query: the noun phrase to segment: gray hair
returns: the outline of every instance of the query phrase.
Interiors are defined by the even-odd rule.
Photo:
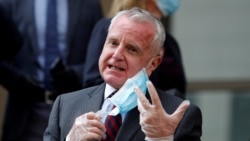
[[[159,49],[158,51],[163,48],[163,46],[165,39],[165,30],[163,25],[161,21],[159,20],[149,12],[145,10],[141,9],[137,7],[127,10],[124,10],[119,12],[112,18],[111,23],[109,27],[109,31],[113,25],[116,20],[120,17],[124,15],[125,15],[130,19],[134,21],[144,22],[148,22],[152,23],[155,27],[156,30],[154,38],[151,44],[152,46],[160,48]]]

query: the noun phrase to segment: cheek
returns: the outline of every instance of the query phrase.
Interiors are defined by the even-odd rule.
[[[107,57],[107,56],[104,51],[99,58],[99,62],[98,62],[100,73],[103,69],[103,67],[104,67],[106,62],[105,61]]]
[[[108,56],[109,56],[110,52],[106,49],[104,48],[101,53],[100,57],[99,58],[99,63],[104,63],[104,59],[105,61]],[[93,57],[95,57],[94,55]]]
[[[98,63],[100,70],[101,71],[103,71],[105,68],[108,62],[108,60],[112,58],[113,51],[111,50],[110,49],[110,48],[106,49],[103,49],[103,50],[99,58],[99,63],[98,61],[99,65]]]
[[[98,66],[100,73],[102,72],[102,58],[100,57],[99,59]]]
[[[127,60],[128,67],[129,69],[128,68],[128,73],[129,77],[133,76],[135,74],[144,67],[146,67],[142,64],[144,64],[144,61],[142,60],[130,59],[132,60]]]

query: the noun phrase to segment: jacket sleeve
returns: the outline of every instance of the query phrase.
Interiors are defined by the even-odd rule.
[[[201,140],[202,132],[202,114],[200,109],[196,106],[192,104],[191,104],[189,108],[187,110],[184,116],[175,133],[174,137],[174,141],[199,141]]]
[[[84,87],[88,87],[92,86],[97,85],[103,82],[103,80],[99,72],[98,62],[105,42],[108,30],[108,27],[110,23],[110,19],[105,18],[101,20],[95,25],[95,26],[91,36],[90,42],[89,42],[87,51],[86,55],[86,61],[84,71],[83,83]]]

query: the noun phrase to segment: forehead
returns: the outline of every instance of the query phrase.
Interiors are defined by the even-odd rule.
[[[155,29],[152,23],[148,22],[136,21],[134,21],[125,16],[122,16],[118,18],[110,29],[109,33],[111,34],[109,35],[115,34],[113,35],[124,36],[122,35],[126,36],[127,39],[134,40],[138,42],[142,42],[147,44],[151,43],[154,37]]]

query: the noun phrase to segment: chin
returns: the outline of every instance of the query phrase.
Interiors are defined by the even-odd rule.
[[[117,89],[118,89],[126,82],[120,79],[122,78],[110,77],[104,77],[104,81],[109,84],[113,87]]]

